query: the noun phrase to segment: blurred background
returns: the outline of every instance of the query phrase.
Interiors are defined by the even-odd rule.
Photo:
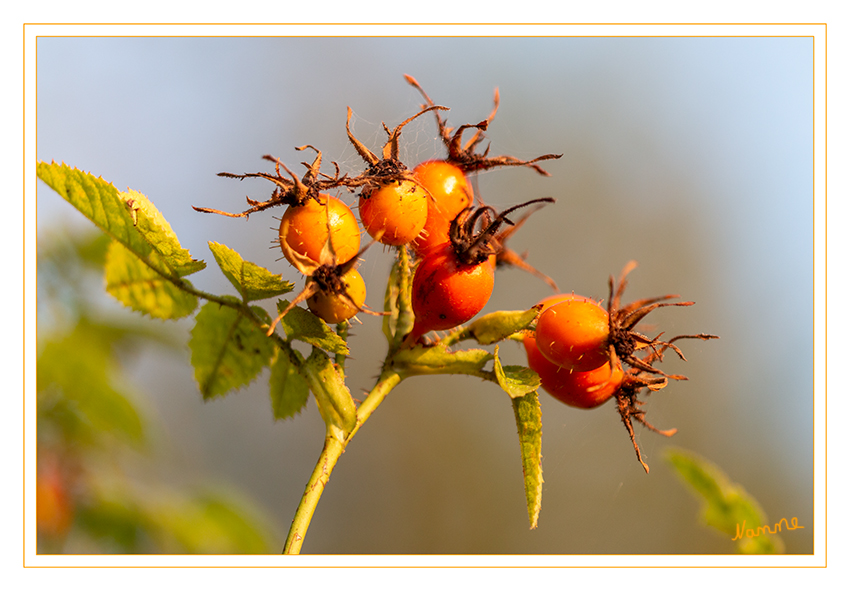
[[[37,45],[37,158],[66,163],[147,195],[165,216],[186,248],[209,267],[190,279],[197,288],[216,293],[234,293],[208,250],[207,241],[223,242],[248,259],[300,284],[301,279],[272,246],[281,209],[254,214],[247,220],[197,213],[190,205],[242,212],[246,196],[265,201],[273,189],[267,181],[221,179],[216,172],[272,172],[262,154],[274,154],[297,172],[305,156],[293,147],[312,143],[345,172],[358,173],[363,165],[345,135],[346,106],[353,108],[352,132],[377,153],[386,137],[380,122],[393,127],[417,111],[422,98],[402,77],[414,75],[455,126],[487,118],[497,86],[502,104],[487,134],[492,152],[526,159],[554,151],[564,157],[543,164],[551,178],[526,169],[498,169],[475,177],[481,197],[496,209],[550,195],[558,201],[530,218],[509,244],[568,291],[605,299],[608,277],[635,258],[626,301],[675,292],[696,306],[658,310],[649,319],[668,335],[710,331],[721,340],[682,342],[688,363],[669,358],[663,369],[690,377],[649,398],[647,419],[659,428],[679,428],[672,439],[635,427],[650,473],[644,474],[612,403],[590,412],[569,408],[542,393],[544,484],[540,527],[529,532],[516,430],[509,398],[494,385],[466,377],[415,378],[398,387],[354,439],[333,474],[303,546],[304,553],[617,554],[734,553],[732,541],[698,523],[699,504],[664,461],[664,449],[676,445],[715,463],[760,502],[770,523],[794,517],[806,528],[782,534],[787,553],[813,552],[813,176],[812,43],[810,38],[117,38],[41,37]],[[265,372],[249,388],[203,404],[188,361],[189,320],[171,324],[138,318],[105,295],[96,273],[84,286],[86,306],[98,314],[170,335],[118,355],[129,397],[149,423],[152,455],[125,470],[137,481],[184,492],[210,486],[238,500],[261,526],[266,551],[278,552],[322,445],[324,427],[312,400],[296,419],[273,422]],[[38,184],[39,273],[39,317],[39,345],[62,329],[61,297],[61,265],[47,265],[42,251],[88,231],[92,224],[43,184]],[[378,319],[366,315],[354,330],[348,383],[355,398],[372,387],[386,349]],[[501,271],[486,311],[527,308],[552,292],[546,284],[520,270]],[[402,132],[402,160],[409,165],[444,154],[430,115],[410,123]],[[380,309],[392,254],[373,246],[360,269],[371,290],[366,303]],[[93,546],[71,531],[56,552],[120,551],[128,546]],[[522,348],[508,342],[499,350],[508,363],[524,363]],[[185,544],[176,551],[216,551]]]

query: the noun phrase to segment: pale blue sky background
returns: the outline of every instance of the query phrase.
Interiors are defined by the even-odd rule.
[[[271,170],[259,157],[271,152],[293,168],[305,157],[292,148],[310,142],[352,173],[361,165],[344,132],[346,106],[352,106],[354,134],[377,151],[384,137],[380,122],[393,126],[418,110],[420,98],[401,75],[415,75],[436,102],[450,107],[450,124],[475,123],[490,114],[494,86],[499,86],[503,104],[488,133],[493,153],[528,157],[562,151],[563,159],[546,164],[550,179],[526,170],[495,170],[477,178],[482,199],[499,208],[544,195],[559,201],[531,218],[511,244],[566,290],[601,298],[607,295],[607,277],[633,258],[639,262],[626,295],[627,300],[675,292],[698,304],[652,314],[667,335],[704,331],[721,335],[720,341],[684,343],[687,364],[668,361],[666,369],[692,378],[652,396],[647,419],[662,428],[680,428],[670,441],[643,429],[638,437],[652,471],[644,475],[613,406],[583,412],[543,397],[545,495],[539,530],[528,532],[515,430],[509,400],[492,385],[465,378],[424,378],[403,384],[367,424],[343,457],[314,519],[305,553],[707,553],[732,551],[730,542],[696,524],[697,504],[673,477],[661,455],[670,444],[690,449],[714,461],[761,501],[771,521],[796,516],[806,528],[783,536],[789,552],[812,552],[813,135],[811,38],[752,38],[40,38],[38,42],[38,158],[60,160],[150,196],[189,250],[212,266],[192,279],[200,289],[230,293],[231,287],[216,269],[206,242],[224,242],[248,259],[297,280],[271,245],[278,211],[259,213],[246,221],[198,214],[190,204],[240,211],[246,196],[265,200],[273,187],[259,180],[240,182],[217,177],[215,173]],[[166,426],[175,480],[213,478],[243,488],[275,518],[281,541],[322,444],[322,427],[314,403],[297,419],[273,424],[263,377],[250,388],[203,405],[186,362],[150,353],[135,370]],[[378,320],[366,316],[354,339],[349,384],[354,394],[371,387],[384,351]],[[516,270],[501,271],[488,310],[526,308],[548,294],[546,285]],[[409,164],[442,155],[432,119],[424,118],[404,129],[402,158]],[[87,225],[72,208],[40,184],[38,210],[40,236],[58,224]],[[375,248],[361,266],[375,308],[381,303],[391,255]],[[505,345],[502,352],[517,364],[523,360],[519,348]]]

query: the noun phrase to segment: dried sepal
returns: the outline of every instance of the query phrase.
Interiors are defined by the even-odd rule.
[[[529,167],[545,177],[551,175],[536,163],[542,161],[561,158],[562,154],[546,154],[530,160],[523,160],[507,155],[489,157],[489,145],[482,153],[476,153],[475,149],[485,138],[484,133],[494,118],[498,109],[500,100],[498,88],[494,93],[494,107],[488,118],[476,124],[470,124],[462,125],[455,130],[447,125],[439,113],[435,113],[439,134],[448,154],[446,160],[457,166],[467,173],[478,172],[498,167],[513,166]],[[435,104],[415,78],[405,74],[406,81],[417,89],[426,101],[426,106],[431,106]],[[462,146],[462,139],[463,132],[469,129],[476,129],[472,137]]]
[[[509,266],[516,267],[533,275],[546,282],[556,294],[560,291],[554,280],[531,265],[526,261],[527,253],[519,254],[506,246],[507,241],[527,220],[531,215],[545,204],[539,204],[526,213],[517,221],[497,234],[495,238],[500,247],[496,257],[497,266]]]
[[[713,335],[704,334],[698,335],[681,335],[666,341],[662,340],[663,332],[651,338],[635,330],[635,326],[651,312],[658,308],[674,306],[684,307],[695,305],[692,301],[680,302],[672,302],[666,301],[680,296],[672,294],[639,300],[623,306],[619,305],[627,283],[627,276],[638,264],[631,260],[624,268],[616,283],[612,275],[609,279],[609,298],[607,307],[609,323],[609,358],[618,360],[641,371],[669,378],[675,378],[652,366],[653,361],[660,361],[664,349],[671,348],[684,359],[679,349],[671,344],[676,340],[682,338],[718,338]],[[653,353],[649,358],[639,358],[633,353],[644,349],[651,349]]]
[[[546,204],[556,202],[553,198],[548,197],[531,200],[511,207],[499,213],[491,206],[469,207],[462,210],[451,222],[449,232],[449,237],[458,259],[465,264],[479,264],[491,256],[498,256],[504,247],[498,231],[502,224],[515,225],[507,216],[514,211],[521,208],[537,204]]]
[[[272,182],[275,186],[272,196],[267,201],[261,202],[245,197],[250,207],[240,213],[230,213],[215,209],[192,206],[198,212],[213,213],[230,217],[247,217],[251,214],[278,206],[301,206],[309,199],[319,200],[318,196],[322,192],[348,185],[350,179],[345,175],[340,175],[339,165],[334,161],[335,174],[331,176],[321,172],[322,152],[310,144],[296,147],[298,151],[312,148],[317,154],[312,163],[301,162],[308,170],[300,179],[282,162],[276,157],[266,154],[261,158],[275,164],[275,174],[262,172],[239,174],[225,172],[217,173],[220,177],[242,180],[249,178],[260,178]],[[289,176],[282,175],[282,170]]]
[[[410,122],[427,112],[449,109],[445,106],[431,105],[421,110],[401,123],[391,130],[382,122],[382,126],[389,137],[382,148],[381,158],[373,152],[354,136],[350,128],[350,121],[352,114],[351,107],[347,108],[346,131],[348,138],[355,150],[367,164],[366,170],[356,177],[346,179],[344,185],[350,189],[360,187],[367,191],[377,188],[382,185],[397,181],[408,180],[418,183],[406,166],[398,159],[399,151],[398,143],[402,129]]]
[[[717,336],[704,333],[689,335],[679,335],[666,342],[657,343],[658,347],[646,347],[646,353],[638,365],[633,365],[627,370],[625,379],[615,395],[621,419],[628,432],[638,460],[648,474],[649,468],[642,458],[641,452],[635,438],[632,421],[636,421],[652,431],[667,437],[671,436],[677,432],[675,428],[664,430],[656,428],[645,419],[646,412],[640,407],[646,402],[638,399],[638,395],[644,388],[648,390],[647,394],[661,390],[667,386],[670,380],[688,380],[686,376],[675,374],[667,374],[654,368],[652,364],[663,361],[663,356],[667,349],[671,349],[684,361],[684,356],[679,348],[672,343],[681,339],[694,339],[707,340],[719,338]]]

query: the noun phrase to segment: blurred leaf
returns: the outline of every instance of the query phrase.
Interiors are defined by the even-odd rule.
[[[539,308],[535,307],[528,310],[512,311],[499,311],[484,315],[470,324],[468,328],[470,332],[479,344],[488,345],[504,339],[525,328],[536,319],[539,313]]]
[[[157,529],[156,534],[165,551],[196,554],[262,554],[270,552],[267,537],[259,519],[251,515],[247,508],[231,500],[212,493],[202,493],[189,498],[173,501],[169,503],[148,504],[144,508],[148,518]]]
[[[93,231],[82,236],[72,242],[75,250],[74,256],[81,262],[87,266],[94,268],[102,269],[105,264],[108,249],[112,241],[110,237],[101,232]]]
[[[297,366],[293,364],[286,352],[281,351],[271,367],[270,386],[270,395],[272,408],[275,419],[285,419],[293,416],[301,411],[306,404],[309,396],[309,386],[305,379],[299,372]],[[293,355],[300,357],[298,351],[293,351]]]
[[[102,269],[106,259],[106,253],[112,239],[102,232],[94,229],[69,234],[63,228],[52,228],[46,232],[40,231],[37,244],[38,265],[47,264],[53,265],[59,270],[71,266],[78,269],[84,267],[95,269]]]
[[[539,388],[541,381],[539,375],[531,369],[523,366],[503,366],[500,361],[498,354],[499,349],[497,345],[495,349],[494,360],[494,371],[498,382],[502,389],[506,392],[513,398],[518,398],[535,391]]]
[[[273,342],[264,332],[244,316],[232,308],[208,301],[197,314],[196,326],[192,330],[189,345],[191,352],[191,363],[195,370],[195,377],[205,400],[226,394],[251,382],[263,368],[270,364],[274,351]],[[268,316],[262,308],[252,307],[253,312],[268,322]]]
[[[45,330],[68,330],[76,318],[85,315],[100,315],[105,312],[99,304],[109,297],[104,294],[103,277],[107,251],[112,239],[92,225],[83,231],[68,232],[57,227],[39,231],[37,247],[37,310],[39,335],[44,334]]]
[[[237,252],[222,244],[210,241],[209,246],[219,266],[224,274],[237,290],[245,301],[261,300],[291,292],[294,286],[291,282],[283,280],[281,275],[276,275],[264,268],[253,263],[245,261]]]
[[[131,264],[142,265],[139,259],[102,232],[92,235],[61,237],[57,241],[39,239],[39,288],[47,282],[62,287],[47,295],[63,297],[72,303],[69,316],[61,322],[39,324],[36,385],[37,389],[39,484],[43,486],[42,467],[49,464],[49,453],[57,454],[59,464],[72,478],[67,489],[74,516],[69,534],[51,538],[40,528],[37,543],[40,552],[91,551],[102,553],[207,552],[233,553],[270,551],[263,519],[246,504],[215,494],[204,494],[191,498],[168,489],[153,490],[127,478],[121,467],[125,458],[126,447],[115,443],[144,443],[146,428],[127,391],[127,378],[120,373],[122,355],[130,347],[155,342],[184,350],[184,339],[170,326],[144,321],[129,313],[109,318],[95,301],[88,306],[86,285],[92,278],[91,274],[80,280],[80,272],[91,266],[102,270],[108,249],[122,248]],[[140,474],[135,463],[133,476],[152,479],[151,474]],[[44,512],[45,494],[39,495],[40,512]],[[162,276],[153,273],[152,281],[162,281]],[[162,256],[151,250],[152,261]],[[57,332],[71,324],[72,331]]]
[[[690,490],[703,500],[702,517],[705,524],[717,529],[737,542],[739,554],[771,554],[782,553],[783,545],[780,538],[775,535],[782,526],[765,526],[766,518],[761,506],[739,485],[730,482],[728,478],[718,467],[695,454],[681,450],[672,449],[667,452],[667,459]]]
[[[334,435],[342,441],[354,427],[356,420],[356,407],[342,376],[326,353],[314,347],[303,367],[305,377],[316,398],[320,413],[327,426],[335,431]]]
[[[207,491],[189,495],[177,493],[166,488],[140,489],[131,486],[123,479],[100,475],[94,479],[88,500],[79,507],[76,524],[78,529],[94,540],[107,551],[125,553],[224,554],[268,553],[270,549],[264,520],[250,504],[237,498]]]
[[[301,341],[329,352],[348,356],[349,350],[347,343],[324,322],[309,311],[297,306],[291,309],[279,322],[283,328],[288,339]],[[281,312],[290,304],[285,300],[279,300],[277,309]]]
[[[96,542],[104,550],[127,554],[146,553],[154,550],[153,541],[147,534],[149,529],[149,521],[143,511],[138,507],[133,499],[125,498],[106,498],[97,495],[78,507],[76,526]]]
[[[110,342],[101,338],[101,333],[82,323],[66,337],[45,341],[37,360],[37,384],[40,425],[47,418],[52,427],[61,430],[64,440],[84,444],[99,443],[102,434],[110,434],[136,444],[141,443],[144,437],[143,423],[135,407],[123,393],[113,386],[118,370]]]
[[[147,265],[118,242],[112,242],[108,250],[105,271],[106,291],[127,307],[154,317],[164,319],[175,319],[185,317],[194,311],[198,303],[197,297],[182,290]],[[151,258],[159,258],[155,253],[149,253]]]
[[[122,350],[133,350],[137,347],[153,345],[157,345],[183,352],[185,348],[185,334],[173,325],[166,325],[159,323],[152,323],[129,314],[129,319],[124,316],[115,318],[104,314],[99,314],[96,319],[84,314],[79,317],[77,330],[84,330],[92,334],[94,338],[104,342],[110,343]]]
[[[537,527],[539,513],[541,508],[543,479],[542,472],[542,415],[537,393],[533,391],[519,397],[511,397],[518,431],[527,504],[531,530]]]
[[[191,257],[189,251],[182,248],[176,235],[169,224],[158,210],[146,196],[134,190],[130,190],[117,194],[129,210],[136,228],[151,245],[169,267],[182,277],[206,268],[206,264],[201,260],[196,260]]]

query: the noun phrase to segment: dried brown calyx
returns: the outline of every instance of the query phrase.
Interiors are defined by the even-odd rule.
[[[275,163],[275,174],[261,172],[241,174],[222,172],[217,176],[242,180],[248,178],[260,178],[268,180],[275,184],[275,188],[270,199],[263,202],[256,201],[246,197],[247,202],[251,207],[239,213],[230,213],[215,209],[192,206],[197,211],[207,213],[213,213],[230,217],[247,217],[252,213],[279,206],[296,206],[303,205],[308,199],[313,199],[319,202],[318,194],[342,186],[347,186],[348,179],[346,175],[340,176],[339,166],[334,161],[335,174],[331,176],[320,172],[322,160],[322,152],[310,145],[306,145],[294,148],[299,151],[309,149],[314,150],[317,154],[312,164],[301,162],[308,169],[304,176],[300,179],[277,158],[270,155],[265,155],[261,158]],[[281,167],[288,174],[289,179],[281,174]]]
[[[516,267],[533,275],[546,282],[557,294],[560,290],[554,280],[550,277],[537,269],[527,262],[527,253],[519,254],[505,245],[508,240],[527,220],[541,205],[539,205],[530,211],[525,213],[518,221],[503,230],[496,235],[496,240],[501,246],[496,259],[497,267]]]
[[[466,173],[473,173],[499,167],[512,166],[520,166],[530,168],[545,176],[551,176],[537,162],[561,158],[563,154],[547,154],[528,160],[524,160],[508,155],[489,157],[489,144],[482,153],[477,153],[476,149],[485,138],[484,133],[496,115],[499,105],[499,93],[497,88],[494,94],[494,108],[488,117],[479,123],[462,125],[455,130],[447,125],[439,113],[435,112],[436,121],[441,139],[447,150],[448,155],[446,160],[459,167]],[[405,74],[406,81],[417,89],[425,100],[428,107],[435,104],[414,77]],[[475,129],[473,136],[464,144],[462,138],[464,132],[469,129]]]
[[[531,200],[509,208],[500,213],[490,206],[468,207],[461,211],[451,222],[449,233],[449,237],[459,261],[470,265],[479,264],[492,256],[497,256],[503,249],[498,233],[499,228],[504,224],[515,225],[507,216],[518,209],[536,204],[554,203],[555,199],[548,197]]]
[[[365,195],[385,184],[406,180],[416,182],[409,170],[399,159],[399,140],[403,127],[423,114],[428,112],[449,109],[443,106],[431,105],[421,110],[398,125],[392,130],[382,123],[384,129],[388,136],[380,157],[375,154],[354,136],[350,129],[350,123],[352,112],[350,106],[347,111],[346,130],[349,140],[357,152],[366,163],[367,167],[365,171],[356,177],[345,180],[345,186],[350,188],[363,187],[362,191]]]
[[[642,458],[640,450],[635,438],[632,421],[637,421],[652,431],[668,437],[676,433],[677,429],[659,430],[645,420],[645,411],[640,408],[646,402],[638,399],[638,394],[645,388],[649,393],[663,389],[670,380],[687,380],[686,375],[668,374],[653,365],[662,361],[665,353],[671,349],[682,361],[686,359],[680,348],[674,342],[683,339],[711,340],[719,337],[705,333],[678,335],[666,341],[661,339],[663,332],[651,338],[635,330],[636,325],[655,309],[670,306],[692,306],[694,302],[672,302],[666,301],[680,296],[671,294],[638,300],[621,307],[620,302],[627,284],[627,276],[638,264],[631,260],[624,268],[616,284],[613,275],[609,279],[608,319],[609,323],[609,361],[611,365],[624,363],[628,366],[621,386],[614,395],[617,399],[618,411],[632,441],[638,460],[648,473],[649,468]],[[641,358],[636,355],[637,351],[643,352]]]

